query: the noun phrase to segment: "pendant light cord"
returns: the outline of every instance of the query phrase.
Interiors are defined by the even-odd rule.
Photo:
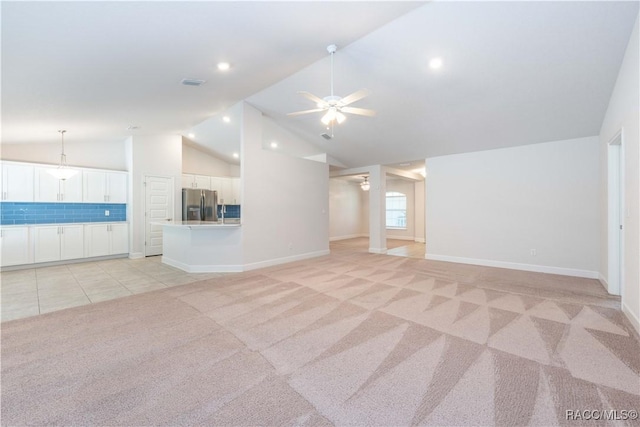
[[[61,152],[60,167],[66,167],[66,156],[64,152],[64,135],[66,131],[67,130],[59,130],[59,131],[61,135]]]

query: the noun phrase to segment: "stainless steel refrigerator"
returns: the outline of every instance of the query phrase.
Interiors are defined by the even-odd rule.
[[[182,221],[218,221],[217,210],[217,191],[184,188],[182,191]]]

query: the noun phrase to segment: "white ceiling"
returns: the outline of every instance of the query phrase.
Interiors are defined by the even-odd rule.
[[[187,133],[197,128],[206,133],[230,106],[245,98],[278,124],[303,137],[349,167],[395,163],[432,156],[597,135],[638,10],[638,2],[369,2],[2,2],[2,143],[58,142],[57,129],[66,128],[68,141],[119,141],[131,134],[127,125],[141,126],[133,133]],[[366,86],[372,94],[353,105],[377,110],[376,118],[350,116],[345,123],[335,129],[335,138],[327,142],[319,136],[324,130],[317,115],[287,117],[285,113],[314,107],[311,102],[295,93],[302,89],[323,97],[329,92],[329,62],[326,45],[337,43],[335,88],[341,96]],[[178,84],[184,77],[208,80],[199,89]],[[445,65],[436,72],[427,67],[429,59],[442,56]],[[233,64],[230,73],[219,73],[214,65],[223,59]],[[215,140],[198,141],[194,141],[216,152]]]

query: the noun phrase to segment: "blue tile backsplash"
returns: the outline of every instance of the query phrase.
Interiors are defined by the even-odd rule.
[[[240,218],[241,216],[241,205],[225,205],[226,208],[224,217],[227,218]],[[222,218],[221,213],[222,209],[222,205],[218,205],[218,218]]]
[[[126,204],[100,203],[42,203],[38,202],[34,203],[22,202],[0,202],[0,224],[5,225],[32,224],[73,223],[90,222],[113,222],[126,221]],[[104,215],[107,210],[109,211],[109,216]]]

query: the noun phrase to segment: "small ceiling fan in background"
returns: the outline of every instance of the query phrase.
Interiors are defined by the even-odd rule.
[[[333,44],[326,47],[331,56],[331,80],[330,95],[322,98],[305,91],[299,91],[298,93],[310,100],[316,103],[317,108],[290,113],[287,116],[295,116],[318,112],[326,112],[321,119],[323,124],[327,126],[327,128],[331,127],[332,133],[331,137],[333,137],[333,127],[335,123],[340,124],[347,118],[343,113],[367,116],[375,116],[375,111],[369,109],[350,107],[349,105],[367,96],[370,92],[366,89],[361,89],[349,95],[342,97],[334,95],[334,82],[333,57],[337,49],[337,45]]]

